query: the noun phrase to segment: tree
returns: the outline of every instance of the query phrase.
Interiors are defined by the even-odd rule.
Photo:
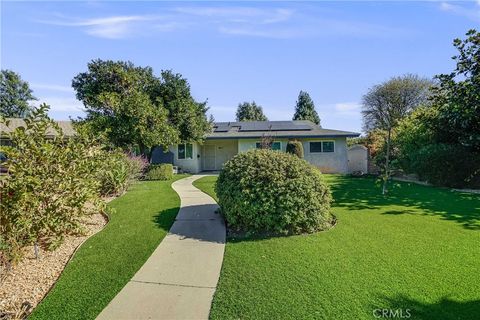
[[[104,134],[112,145],[128,149],[138,147],[143,154],[149,157],[154,146],[160,145],[166,148],[170,145],[185,141],[191,142],[201,140],[210,127],[206,114],[207,108],[205,103],[197,103],[191,95],[188,82],[179,74],[175,74],[170,71],[162,71],[160,79],[154,75],[151,67],[138,67],[130,62],[103,60],[92,60],[88,65],[88,71],[77,75],[73,80],[72,85],[76,92],[76,96],[85,106],[87,115],[84,119],[80,119],[80,125],[88,128],[92,132]]]
[[[22,80],[18,74],[10,70],[1,70],[0,79],[0,115],[1,115],[7,118],[25,118],[34,108],[27,103],[31,100],[37,100],[33,95],[28,83]]]
[[[442,142],[460,144],[477,152],[480,152],[480,41],[480,32],[473,30],[469,30],[466,34],[467,38],[465,40],[455,39],[453,43],[459,53],[453,57],[456,63],[456,67],[452,73],[448,74],[443,74],[436,76],[439,85],[433,88],[432,106],[437,110],[438,116],[433,118],[429,123],[432,128],[435,132],[438,140]]]
[[[386,133],[385,144],[385,160],[383,170],[383,183],[382,194],[387,193],[387,183],[391,174],[390,158],[391,148],[392,132],[400,120],[421,104],[427,101],[429,89],[431,86],[431,81],[414,75],[406,75],[398,77],[394,77],[387,81],[381,84],[373,86],[363,97],[363,104],[362,113],[364,125],[364,129],[367,133],[372,130],[382,130]]]
[[[240,103],[237,108],[236,115],[236,120],[239,121],[268,121],[268,118],[264,115],[262,107],[258,105],[253,101],[252,103],[246,102]]]
[[[479,63],[480,49],[480,33],[474,30],[469,30],[465,40],[455,39],[453,44],[460,52],[452,58],[456,61],[456,67],[452,73],[436,76],[438,83],[432,89],[432,95],[429,105],[416,110],[400,123],[396,140],[399,150],[401,168],[409,172],[416,173],[420,178],[431,183],[445,186],[478,188],[480,184],[480,67]]]
[[[318,125],[320,125],[320,118],[318,114],[315,109],[314,103],[309,94],[304,91],[300,91],[297,102],[296,101],[295,113],[292,120],[309,120]]]

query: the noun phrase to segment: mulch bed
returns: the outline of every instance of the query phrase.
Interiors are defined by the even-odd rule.
[[[21,319],[25,318],[50,290],[62,272],[71,257],[79,246],[88,238],[102,229],[108,220],[101,214],[96,214],[89,217],[85,222],[86,234],[81,236],[66,236],[60,247],[53,251],[45,251],[40,249],[40,255],[39,259],[35,259],[34,250],[33,246],[24,248],[25,252],[23,260],[14,267],[7,273],[5,278],[0,283],[0,319]]]

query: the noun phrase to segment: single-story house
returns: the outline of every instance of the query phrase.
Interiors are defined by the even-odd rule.
[[[297,140],[302,142],[304,150],[304,159],[317,167],[324,173],[347,173],[353,170],[349,163],[349,154],[346,141],[347,137],[358,137],[359,133],[328,129],[323,128],[309,121],[263,121],[241,122],[214,122],[213,131],[207,134],[202,143],[182,143],[174,146],[170,146],[168,152],[163,152],[162,148],[158,147],[154,149],[151,160],[152,163],[171,163],[185,172],[196,173],[203,171],[217,171],[222,169],[223,164],[237,154],[251,149],[260,148],[262,139],[267,136],[273,138],[272,149],[285,152],[288,140]],[[11,118],[9,126],[0,123],[0,143],[7,146],[9,142],[5,135],[18,127],[25,126],[23,119]],[[75,135],[75,131],[70,121],[56,121],[62,129],[64,136],[68,138]],[[46,136],[54,136],[54,131],[49,129]]]
[[[163,163],[167,162],[179,167],[182,171],[196,173],[203,171],[214,171],[221,170],[224,163],[239,153],[260,147],[262,138],[266,136],[273,138],[272,149],[285,152],[288,140],[297,140],[302,142],[304,150],[304,159],[319,168],[324,173],[345,173],[349,172],[346,138],[351,137],[358,137],[359,133],[328,129],[324,129],[310,121],[263,121],[241,122],[220,122],[214,123],[213,131],[207,134],[203,143],[184,143],[169,147],[168,152],[163,152],[161,148],[156,148],[152,155],[152,163]]]
[[[8,134],[12,132],[17,128],[26,126],[24,119],[20,118],[7,118],[8,122],[8,126],[4,123],[0,122],[0,145],[9,145],[11,144],[8,138]],[[55,121],[62,131],[64,137],[67,138],[73,137],[76,133],[72,125],[71,121]],[[51,128],[48,128],[46,134],[46,138],[52,138],[56,135],[56,131]]]

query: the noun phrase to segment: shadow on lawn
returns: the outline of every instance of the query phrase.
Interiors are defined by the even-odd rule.
[[[458,301],[452,300],[446,297],[435,303],[425,303],[403,296],[399,296],[394,298],[383,298],[384,302],[383,306],[372,306],[372,311],[378,309],[385,309],[400,312],[401,309],[403,315],[406,315],[408,308],[410,315],[409,319],[428,320],[436,320],[440,319],[444,320],[455,319],[455,320],[460,319],[465,320],[472,319],[478,319],[480,312],[480,300],[464,301]],[[379,314],[382,312],[377,310],[376,313]]]
[[[347,208],[353,210],[379,209],[384,206],[404,206],[405,208],[388,210],[382,213],[391,215],[410,214],[414,214],[437,215],[446,220],[451,220],[461,224],[464,228],[474,230],[480,230],[480,195],[455,192],[445,189],[418,185],[413,183],[399,182],[392,183],[389,194],[384,197],[381,193],[381,189],[375,185],[375,180],[372,178],[353,178],[345,176],[337,176],[335,180],[330,182],[331,188],[335,201],[334,206]]]
[[[173,208],[166,209],[162,211],[161,211],[156,215],[154,217],[154,223],[160,228],[168,232],[175,220],[177,214],[180,208],[179,207],[175,207]]]

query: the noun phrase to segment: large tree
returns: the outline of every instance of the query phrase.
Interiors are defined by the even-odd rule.
[[[137,67],[132,62],[94,60],[88,64],[88,71],[77,75],[73,80],[72,85],[76,92],[77,98],[84,103],[87,116],[79,122],[94,132],[104,134],[113,145],[125,148],[132,148],[138,146],[143,154],[149,156],[153,147],[159,145],[165,147],[183,141],[197,141],[202,139],[204,135],[211,128],[206,116],[206,103],[197,103],[191,95],[188,82],[178,74],[174,74],[170,71],[163,71],[160,77],[156,77],[151,67]]]
[[[363,97],[363,103],[362,112],[364,129],[367,133],[373,130],[381,130],[385,132],[385,160],[383,168],[383,184],[382,193],[385,194],[387,190],[387,183],[391,174],[391,165],[390,160],[392,133],[399,121],[409,114],[413,110],[423,103],[427,102],[429,90],[431,86],[431,81],[417,76],[408,74],[400,77],[394,77],[387,81],[378,85],[373,86]]]
[[[37,99],[33,95],[28,83],[22,80],[18,74],[10,70],[1,70],[0,79],[0,115],[10,118],[25,118],[33,109],[33,107],[29,105],[29,101]]]
[[[477,152],[480,152],[480,32],[475,30],[471,30],[466,33],[466,40],[455,39],[453,43],[459,53],[453,57],[456,63],[456,68],[449,74],[443,74],[436,76],[439,85],[433,88],[432,106],[436,109],[438,114],[430,124],[440,142],[460,144]]]
[[[422,179],[435,184],[453,187],[469,187],[478,188],[480,184],[480,42],[480,32],[471,29],[466,35],[466,40],[454,39],[454,45],[459,53],[453,57],[456,63],[456,67],[451,74],[443,74],[436,77],[438,82],[432,89],[432,96],[427,107],[419,108],[402,122],[398,129],[396,143],[399,149],[400,164],[404,170],[415,173]]]
[[[295,109],[295,113],[292,120],[309,120],[318,125],[320,125],[320,118],[316,110],[315,111],[315,106],[313,101],[308,93],[304,91],[300,91],[296,104]]]
[[[262,107],[258,105],[253,101],[252,103],[246,102],[240,103],[237,108],[236,115],[236,120],[239,121],[268,121],[268,118],[264,115]]]

